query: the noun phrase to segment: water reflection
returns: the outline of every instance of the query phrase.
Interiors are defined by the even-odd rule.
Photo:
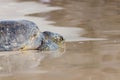
[[[19,51],[12,51],[10,52],[0,52],[0,74],[6,73],[9,74],[7,73],[12,73],[17,71],[21,71],[22,69],[22,71],[28,69],[29,71],[30,68],[34,68],[34,67],[39,65],[40,61],[44,58],[45,54],[44,55],[41,53],[36,52],[38,51],[21,51],[23,52]]]
[[[27,7],[23,12],[19,7],[15,9],[19,9],[16,17],[14,16],[11,17],[9,14],[6,13],[6,16],[9,15],[9,19],[14,17],[20,19],[18,18],[23,18],[31,20],[37,23],[41,31],[48,30],[52,31],[57,32],[65,36],[66,40],[70,42],[66,42],[66,52],[61,57],[55,58],[50,58],[48,57],[43,60],[37,70],[46,70],[47,72],[43,74],[39,73],[36,74],[34,73],[29,74],[23,73],[16,74],[12,76],[6,77],[0,77],[0,79],[9,80],[23,79],[24,80],[36,80],[34,79],[51,80],[119,80],[120,71],[119,67],[120,59],[119,51],[120,53],[120,40],[119,33],[120,29],[119,25],[120,25],[119,21],[120,21],[119,11],[120,7],[119,4],[119,0],[51,0],[51,2],[46,4],[40,4],[42,3],[38,0],[33,0],[36,2],[28,2],[32,0],[15,0],[19,2],[14,3],[17,5],[21,4],[21,8],[24,8],[22,4],[23,4]],[[39,12],[38,8],[46,8],[45,9],[45,10],[52,8],[48,6],[58,6],[59,10],[52,10],[43,12]],[[32,8],[36,8],[38,9],[26,9],[28,8],[33,5],[33,4],[38,6]],[[1,10],[0,16],[0,17],[3,15]],[[21,11],[19,14],[19,10]],[[17,3],[20,2],[19,4]]]
[[[53,57],[55,58],[61,56],[64,52],[64,50],[62,49],[60,49],[56,51],[45,51],[43,52],[35,50],[21,51],[10,51],[0,52],[0,76],[3,74],[12,74],[18,72],[18,73],[20,72],[24,73],[28,72],[29,74],[29,71],[35,72],[37,71],[34,71],[36,67],[40,65],[41,60],[42,60],[46,57],[53,58]],[[38,69],[37,73],[39,71]]]

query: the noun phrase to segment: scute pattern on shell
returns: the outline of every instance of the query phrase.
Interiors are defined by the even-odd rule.
[[[35,23],[34,23],[30,21],[25,20],[21,20],[15,21],[17,20],[13,21],[15,20],[11,21],[10,19],[10,21],[6,20],[4,21],[0,21],[0,50],[8,50],[17,49],[25,45],[25,43],[26,45],[28,40],[29,42],[29,38],[35,34],[37,34],[39,30]]]

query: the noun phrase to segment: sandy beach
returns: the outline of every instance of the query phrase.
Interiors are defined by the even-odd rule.
[[[118,0],[0,0],[0,20],[13,20],[24,19],[32,21],[36,23],[41,31],[41,32],[45,31],[49,31],[56,32],[62,35],[65,39],[65,41],[66,45],[64,49],[65,51],[46,52],[30,51],[25,51],[26,55],[18,51],[14,52],[0,52],[0,80],[119,80],[120,78],[120,22],[120,1]]]

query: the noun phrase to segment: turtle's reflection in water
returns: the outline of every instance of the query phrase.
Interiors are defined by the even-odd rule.
[[[40,61],[46,57],[50,56],[52,57],[56,57],[60,56],[63,52],[59,51],[43,51],[43,52],[35,50],[29,50],[27,51],[10,51],[0,52],[0,75],[5,74],[9,74],[7,73],[12,74],[18,72],[18,73],[20,72],[31,71],[32,69],[34,70],[39,64],[40,66]]]

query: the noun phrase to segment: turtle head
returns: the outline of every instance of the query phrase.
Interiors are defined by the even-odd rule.
[[[45,37],[45,39],[50,40],[58,45],[63,44],[64,43],[64,39],[63,36],[57,33],[55,33],[48,31],[47,31],[43,32],[43,33]]]
[[[44,39],[43,43],[39,48],[39,50],[56,50],[60,48],[60,49],[64,48],[64,39],[60,34],[47,31],[46,31],[42,33],[44,34],[43,35],[45,40]]]

